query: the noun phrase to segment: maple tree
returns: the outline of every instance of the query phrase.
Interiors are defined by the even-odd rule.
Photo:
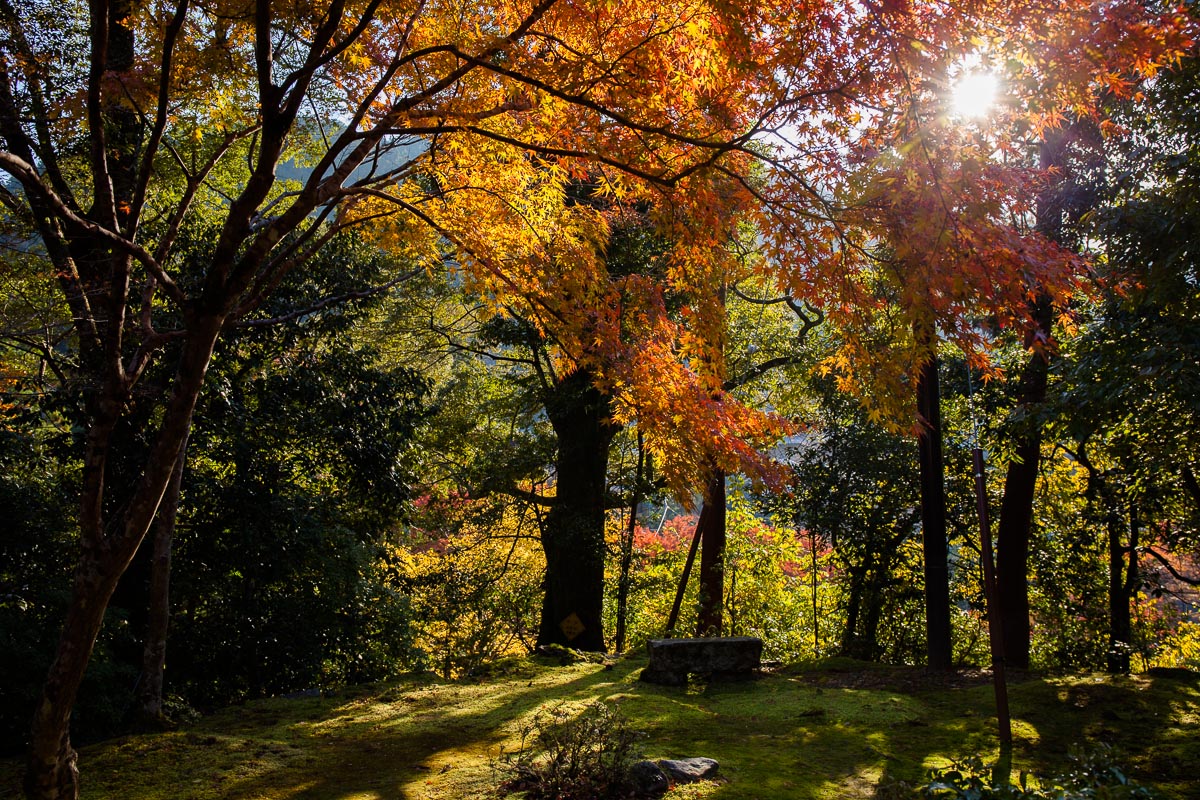
[[[370,225],[378,242],[417,263],[440,264],[448,246],[481,295],[520,298],[538,319],[566,319],[548,300],[595,293],[594,262],[605,230],[596,215],[567,204],[563,190],[575,160],[623,170],[604,179],[614,196],[686,185],[694,199],[710,198],[703,169],[747,131],[744,120],[704,109],[713,93],[745,94],[752,80],[724,77],[713,58],[730,50],[716,12],[701,5],[629,9],[547,1],[474,7],[381,2],[201,7],[184,0],[174,4],[96,3],[59,10],[43,4],[0,7],[5,32],[0,87],[0,165],[21,188],[5,193],[7,211],[35,236],[71,310],[86,395],[86,447],[80,509],[81,555],[62,638],[34,722],[26,792],[35,797],[74,796],[78,780],[67,728],[71,707],[109,597],[155,517],[181,451],[217,336],[257,313],[275,286],[341,231]],[[114,499],[109,453],[145,371],[168,344],[179,349],[175,374],[154,418],[140,474]],[[176,246],[181,233],[202,220],[214,225],[209,250],[181,271]],[[311,165],[304,181],[290,186],[277,179],[277,169],[289,158]],[[568,350],[587,336],[604,341],[604,329],[567,325],[558,333]],[[676,59],[678,52],[711,53],[711,58]],[[654,352],[675,360],[669,341]],[[664,109],[681,116],[662,124]]]
[[[1075,210],[1046,200],[1062,174],[1052,155],[1072,119],[1100,120],[1099,101],[1106,96],[1132,93],[1135,84],[1178,56],[1188,44],[1190,22],[1182,12],[1153,22],[1133,7],[1092,8],[1079,3],[1039,21],[1029,16],[1035,10],[1010,8],[1004,28],[981,25],[956,44],[929,47],[945,17],[938,13],[896,15],[895,33],[912,47],[895,49],[902,76],[895,89],[902,96],[850,149],[862,168],[847,171],[843,185],[855,235],[841,239],[859,253],[844,260],[846,282],[822,294],[830,314],[850,331],[845,349],[826,363],[845,388],[865,394],[875,419],[902,427],[912,416],[896,406],[911,375],[919,390],[924,495],[939,496],[940,467],[936,462],[936,410],[936,350],[939,338],[956,346],[987,376],[997,375],[988,362],[989,337],[1006,328],[1019,332],[1031,354],[1021,378],[1022,404],[1027,410],[1045,398],[1046,359],[1054,347],[1051,324],[1083,287],[1088,271],[1083,259],[1057,241],[1058,221]],[[999,520],[1001,591],[1006,656],[1016,665],[1028,665],[1029,627],[1027,584],[1029,537],[1040,442],[1036,428],[1028,428],[1007,466],[1008,476]],[[936,505],[926,516],[926,558],[930,661],[947,665],[950,651],[944,572],[945,539],[930,522],[937,522]],[[971,124],[950,112],[950,78],[971,69],[989,68],[1005,93],[991,121]],[[1030,163],[1029,152],[1041,150],[1041,163]],[[875,357],[880,350],[889,351],[891,359]]]
[[[72,797],[79,785],[68,731],[71,708],[109,597],[155,518],[182,450],[215,343],[224,330],[261,315],[266,297],[338,233],[359,228],[411,263],[438,266],[451,253],[466,287],[497,304],[517,303],[612,400],[615,421],[638,420],[669,483],[681,495],[712,469],[772,475],[756,448],[781,432],[780,421],[730,402],[720,384],[720,353],[718,286],[734,224],[752,224],[766,244],[770,277],[790,294],[846,316],[872,304],[857,277],[877,267],[866,245],[875,226],[861,197],[914,198],[915,232],[938,245],[929,276],[946,300],[931,305],[937,327],[958,340],[976,341],[963,317],[963,298],[989,294],[1002,319],[1019,320],[1031,269],[1052,289],[1064,261],[1036,242],[1020,241],[994,217],[1023,185],[988,165],[958,169],[953,248],[929,236],[942,225],[916,158],[890,159],[920,81],[935,80],[954,59],[982,46],[1015,57],[1043,122],[1065,104],[1086,105],[1097,84],[1116,91],[1175,52],[1183,41],[1181,17],[1157,24],[1135,4],[1059,3],[1051,10],[1002,1],[947,7],[939,3],[623,2],[508,0],[487,4],[382,0],[133,3],[120,0],[60,4],[0,2],[0,166],[15,182],[2,191],[6,212],[29,230],[71,311],[86,409],[78,568],[59,648],[34,720],[26,790],[32,798]],[[592,209],[568,202],[567,182],[586,177],[616,203],[649,202],[655,223],[672,242],[665,285],[690,297],[681,321],[661,313],[663,287],[649,282],[624,287],[628,299],[617,305],[600,266],[607,223]],[[172,378],[142,421],[149,443],[140,466],[116,497],[110,456],[148,369],[170,344],[178,354]],[[203,221],[213,227],[206,254],[184,271],[176,255],[180,234]],[[289,160],[308,165],[302,181],[282,182],[278,170]],[[763,154],[771,135],[787,143]],[[581,298],[592,313],[572,316]]]

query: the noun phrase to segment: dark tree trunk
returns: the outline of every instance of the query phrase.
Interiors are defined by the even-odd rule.
[[[181,494],[182,478],[185,466],[187,445],[185,440],[176,463],[155,524],[150,564],[148,610],[145,639],[143,644],[142,675],[138,699],[140,720],[145,725],[160,726],[166,721],[163,710],[163,684],[168,630],[170,617],[170,576],[172,549]]]
[[[171,397],[140,482],[116,531],[108,533],[103,516],[104,474],[115,414],[110,400],[99,402],[100,416],[93,417],[85,459],[80,518],[81,550],[73,584],[71,601],[55,655],[33,718],[25,790],[30,800],[72,800],[78,797],[78,775],[75,752],[70,743],[69,729],[72,708],[115,587],[149,530],[168,485],[187,433],[221,323],[220,317],[198,321],[184,348]]]
[[[1087,494],[1090,503],[1099,508],[1106,533],[1109,558],[1109,582],[1108,593],[1109,615],[1109,639],[1106,657],[1106,668],[1112,674],[1127,674],[1131,669],[1132,627],[1130,602],[1139,582],[1137,557],[1139,538],[1136,511],[1131,507],[1129,511],[1129,546],[1123,544],[1124,528],[1121,502],[1109,479],[1108,473],[1097,468],[1090,459],[1086,439],[1078,444],[1075,454],[1076,460],[1088,471]],[[1127,552],[1129,557],[1128,568],[1125,560]]]
[[[888,580],[888,568],[882,567],[872,573],[864,594],[865,604],[859,630],[859,642],[860,658],[870,661],[876,661],[881,658],[883,651],[879,641],[878,627],[882,615]]]
[[[921,509],[924,567],[927,646],[927,665],[932,670],[949,670],[952,665],[952,652],[946,516],[938,360],[933,354],[922,367],[917,386],[918,413],[924,426],[918,438],[921,493]],[[925,338],[923,343],[932,347],[932,336],[918,329],[918,339]]]
[[[1018,432],[1014,459],[1008,463],[997,530],[997,565],[998,611],[1003,619],[1004,655],[1008,666],[1017,669],[1029,669],[1030,628],[1028,590],[1028,558],[1036,484],[1040,463],[1041,425],[1035,418],[1037,407],[1045,401],[1048,375],[1048,355],[1044,346],[1051,334],[1052,311],[1050,298],[1040,289],[1030,309],[1035,326],[1028,333],[1026,346],[1032,351],[1021,376],[1018,403],[1023,413],[1023,430]],[[1069,202],[1056,184],[1043,189],[1037,203],[1037,231],[1051,239],[1061,242],[1063,231],[1063,216]],[[1039,148],[1039,167],[1044,170],[1059,169],[1055,182],[1062,183],[1068,139],[1075,126],[1049,132]]]
[[[677,588],[675,597],[668,618],[664,634],[666,638],[673,638],[681,610],[683,600],[699,546],[707,515],[711,514],[711,508],[705,503],[700,510],[696,526]]]
[[[615,641],[614,650],[621,654],[625,648],[628,617],[628,599],[631,586],[631,574],[634,538],[642,492],[646,462],[646,456],[642,431],[639,429],[637,433],[638,454],[628,522],[621,541],[618,576]]]
[[[563,379],[555,388],[545,407],[558,439],[556,497],[544,520],[541,539],[546,558],[545,591],[537,642],[539,646],[558,644],[586,651],[604,652],[605,646],[602,623],[605,547],[604,535],[606,480],[609,446],[617,429],[611,422],[610,399],[594,387],[589,372],[581,369]]]
[[[725,474],[718,470],[709,484],[704,504],[710,509],[708,515],[702,515],[697,630],[697,636],[723,636],[724,559],[726,544],[726,497]]]
[[[1028,590],[1028,557],[1031,526],[1031,513],[1040,454],[1040,441],[1036,441],[1023,443],[1015,450],[1020,462],[1010,462],[1006,473],[1005,486],[997,531],[997,552],[998,612],[1003,621],[1003,647],[1006,663],[1014,669],[1029,669],[1030,630]]]
[[[1003,620],[1004,655],[1008,667],[1024,670],[1029,668],[1030,630],[1028,584],[1028,562],[1036,484],[1040,466],[1041,426],[1033,417],[1046,396],[1048,372],[1047,356],[1041,349],[1035,349],[1025,366],[1020,383],[1019,403],[1025,414],[1024,430],[1020,431],[1014,459],[1007,466],[1000,514],[997,526],[997,555],[998,611]],[[1042,336],[1048,336],[1050,325],[1050,301],[1044,297],[1039,298],[1036,317]]]
[[[988,621],[989,646],[992,663],[994,696],[997,710],[998,735],[1002,757],[995,767],[1000,770],[1010,754],[1012,745],[1011,717],[1007,689],[1006,663],[1003,652],[1003,620],[995,611],[997,592],[997,583],[992,544],[992,536],[986,482],[985,463],[982,449],[976,446],[972,449],[972,461],[977,512],[980,534],[980,552],[983,565],[985,606]]]
[[[1110,581],[1109,593],[1110,633],[1107,660],[1107,670],[1114,674],[1128,674],[1131,669],[1132,636],[1131,601],[1139,582],[1138,558],[1139,526],[1136,509],[1131,508],[1129,514],[1129,546],[1125,547],[1121,540],[1122,527],[1118,513],[1112,513],[1109,528]]]
[[[846,617],[841,640],[840,655],[852,658],[864,658],[863,651],[863,643],[860,628],[860,621],[864,588],[866,580],[867,566],[849,569],[850,584],[845,611]]]

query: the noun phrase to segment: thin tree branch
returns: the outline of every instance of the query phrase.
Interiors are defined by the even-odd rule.
[[[236,321],[231,327],[240,329],[257,329],[270,327],[299,319],[327,308],[340,305],[355,300],[365,299],[382,293],[423,273],[424,269],[416,269],[407,272],[381,285],[325,298],[303,309],[297,309],[279,316],[268,318]]]
[[[142,156],[142,161],[136,181],[129,218],[127,234],[130,239],[134,239],[144,207],[153,170],[153,162],[166,128],[169,106],[172,71],[175,46],[186,18],[189,0],[178,0],[178,4],[165,32],[159,82],[155,121]]]
[[[54,214],[69,225],[98,238],[137,260],[153,275],[168,295],[180,305],[186,304],[186,297],[180,288],[163,269],[157,259],[142,247],[107,228],[77,214],[64,203],[51,188],[45,185],[33,167],[9,152],[0,151],[0,168],[19,180],[27,191],[38,195],[43,202],[47,204]]]
[[[1181,582],[1191,586],[1200,587],[1200,578],[1189,577],[1180,573],[1169,561],[1166,557],[1150,547],[1145,547],[1141,550],[1153,557],[1161,563],[1172,576]]]

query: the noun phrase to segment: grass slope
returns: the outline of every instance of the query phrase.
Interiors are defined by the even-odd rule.
[[[668,796],[677,800],[800,800],[808,798],[871,798],[880,779],[919,781],[926,770],[959,755],[994,755],[991,685],[978,679],[925,677],[920,671],[849,665],[780,673],[754,682],[673,689],[638,683],[641,660],[626,660],[608,669],[592,663],[561,667],[524,662],[507,675],[484,682],[444,684],[420,681],[351,690],[329,697],[261,700],[219,712],[180,731],[122,737],[82,749],[80,758],[85,800],[208,800],[217,798],[335,800],[442,800],[493,796],[495,757],[518,746],[521,727],[538,707],[559,702],[617,701],[637,729],[647,731],[646,754],[652,757],[710,756],[720,761],[723,781],[677,790]],[[1174,799],[1200,798],[1200,683],[1194,678],[1089,676],[1029,679],[1011,687],[1016,738],[1015,768],[1047,773],[1062,768],[1068,747],[1085,740],[1115,744],[1129,773]],[[0,798],[17,797],[19,764],[12,760],[0,763]]]

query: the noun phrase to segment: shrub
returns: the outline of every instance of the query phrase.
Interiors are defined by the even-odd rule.
[[[931,771],[929,782],[917,788],[918,796],[932,800],[1151,800],[1157,796],[1151,789],[1131,781],[1114,761],[1111,748],[1102,744],[1089,750],[1071,753],[1072,767],[1064,774],[1046,781],[1022,772],[1016,785],[1003,776],[999,776],[979,758],[974,756],[954,763],[950,768]]]
[[[635,796],[630,780],[630,769],[641,757],[638,742],[642,735],[631,729],[628,721],[615,706],[596,701],[577,714],[567,703],[560,703],[546,710],[539,711],[522,731],[521,749],[504,760],[501,769],[509,775],[502,783],[502,789],[509,792],[523,791],[527,800],[613,800]]]

